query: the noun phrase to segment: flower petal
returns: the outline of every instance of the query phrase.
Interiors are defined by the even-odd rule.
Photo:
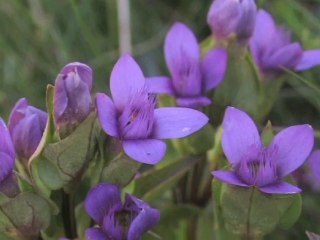
[[[259,10],[256,19],[256,23],[254,32],[249,44],[251,53],[257,65],[261,67],[262,65],[261,59],[261,55],[271,46],[273,41],[274,35],[276,32],[276,26],[274,21],[272,17],[269,13],[264,10]]]
[[[249,116],[244,112],[232,107],[228,107],[225,113],[223,121],[223,125],[222,144],[223,149],[228,161],[235,167],[242,159],[247,158],[249,153],[251,157],[257,157],[262,146],[259,134],[255,124]]]
[[[110,87],[114,103],[117,109],[121,112],[133,96],[142,91],[145,87],[145,78],[138,64],[129,54],[125,54],[118,60],[113,69],[111,73],[110,82]]]
[[[121,210],[122,206],[120,194],[118,187],[114,185],[105,183],[100,183],[90,190],[86,197],[84,204],[84,207],[89,216],[97,223],[102,227],[104,216],[111,211]]]
[[[267,68],[277,69],[281,70],[281,67],[289,68],[289,69],[293,68],[300,62],[302,57],[303,51],[299,43],[293,43],[281,48],[278,50],[273,54],[272,55],[268,61]]]
[[[93,74],[92,70],[88,65],[78,62],[73,62],[68,64],[61,70],[61,72],[59,73],[66,75],[70,73],[70,72],[74,72],[78,75],[81,80],[82,81],[86,83],[89,88],[90,92],[92,88]]]
[[[108,240],[107,236],[103,233],[103,231],[98,228],[88,228],[88,230],[87,228],[85,232],[86,238],[88,240]]]
[[[201,69],[204,82],[204,91],[208,91],[214,88],[220,84],[224,77],[227,65],[227,53],[225,49],[214,49],[210,51],[209,51],[205,57],[204,58],[201,64]]]
[[[102,93],[97,93],[96,96],[96,105],[98,118],[104,132],[113,137],[117,137],[119,136],[118,132],[117,121],[117,112],[115,107],[111,99],[106,95]]]
[[[228,37],[232,33],[236,30],[239,20],[241,16],[241,5],[238,1],[215,0],[211,5],[208,14],[207,18],[207,22],[215,36],[219,39],[224,39]]]
[[[167,108],[163,108],[155,109],[154,116],[154,127],[152,137],[158,139],[162,139],[181,138],[189,135],[201,129],[208,121],[208,117],[204,114],[196,110],[188,108],[179,108],[169,107]]]
[[[200,50],[196,39],[191,29],[182,23],[178,22],[171,27],[166,37],[164,48],[166,63],[170,71],[172,78],[172,83],[176,92],[181,96],[196,96],[201,94],[202,88],[201,84],[200,61]]]
[[[27,161],[35,151],[39,144],[42,137],[43,132],[44,128],[40,130],[40,120],[38,116],[34,114],[20,120],[20,121],[15,127],[11,133],[12,139],[14,143],[16,152],[18,157],[21,160]]]
[[[270,194],[296,194],[301,192],[301,189],[286,182],[280,182],[282,183],[277,183],[275,184],[262,187],[259,187],[259,190],[265,193]]]
[[[162,94],[174,95],[175,94],[174,91],[172,84],[172,82],[170,78],[163,76],[158,76],[154,77],[150,77],[146,78],[146,83],[148,90],[149,93]]]
[[[14,146],[7,127],[6,126],[2,118],[0,118],[0,152],[6,153],[8,155],[13,159],[13,165],[16,157]]]
[[[317,182],[320,183],[320,150],[316,150],[310,155],[308,159],[309,167],[310,171],[311,171],[314,178],[315,178],[313,182]]]
[[[211,100],[208,98],[204,96],[199,96],[201,97],[197,97],[181,98],[182,97],[176,98],[176,102],[177,106],[181,107],[190,108],[198,109],[199,108],[210,105],[211,104]]]
[[[313,147],[314,141],[314,131],[310,125],[304,124],[306,125],[298,125],[289,127],[283,130],[276,135],[270,144],[267,150],[273,151],[277,151],[273,160],[277,165],[279,179],[287,175],[295,170],[302,165],[309,155]]]
[[[105,234],[109,237],[108,239],[122,240],[122,230],[121,226],[118,221],[116,217],[116,213],[112,212],[106,215],[105,216],[103,220],[103,230]]]
[[[218,170],[220,171],[214,171],[210,173],[217,179],[222,182],[232,185],[244,187],[250,187],[250,186],[243,182],[234,172],[228,171],[222,171]]]
[[[304,51],[301,59],[299,63],[295,68],[296,71],[300,71],[307,70],[314,67],[318,65],[320,65],[320,50],[318,49],[314,50],[312,50]]]
[[[13,128],[17,125],[20,120],[24,118],[25,114],[25,111],[28,106],[28,102],[26,98],[22,98],[20,99],[19,99],[13,108],[11,112],[9,117],[8,126],[10,133],[12,133]]]
[[[157,163],[164,157],[166,150],[166,145],[163,141],[155,139],[145,139],[141,140],[124,140],[123,143],[123,148],[126,154],[131,158],[139,162],[148,164],[152,164],[152,165]]]
[[[158,210],[152,208],[147,204],[141,200],[134,197],[134,196],[127,194],[124,206],[125,210],[129,211],[130,212],[135,216],[129,227],[127,238],[129,240],[137,240],[141,239],[142,234],[146,232],[152,228],[159,222],[160,218],[160,214]]]
[[[9,155],[3,152],[0,152],[0,183],[5,179],[12,173],[14,166],[15,159],[14,159]]]

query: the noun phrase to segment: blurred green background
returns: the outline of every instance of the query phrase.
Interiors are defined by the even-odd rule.
[[[117,0],[11,0],[0,0],[0,115],[6,119],[14,103],[21,97],[26,97],[31,104],[44,109],[45,88],[48,83],[53,84],[56,76],[62,67],[69,62],[80,61],[90,65],[94,71],[94,91],[107,91],[110,72],[119,55],[117,12]],[[210,33],[205,19],[212,0],[131,0],[131,21],[133,54],[140,64],[146,76],[168,73],[164,62],[162,46],[165,35],[172,23],[178,20],[186,23],[192,28],[200,41],[206,38]],[[320,67],[300,75],[316,86],[312,88],[296,78],[289,79],[283,89],[269,117],[276,125],[281,126],[308,122],[313,125],[315,129],[320,129],[320,98],[318,90],[320,85]],[[320,48],[320,0],[261,0],[256,3],[271,12],[277,21],[291,30],[293,39],[302,43],[304,49]],[[320,193],[306,193],[304,195],[304,205],[302,217],[296,225],[289,231],[280,231],[269,239],[306,239],[304,233],[305,229],[320,233]]]

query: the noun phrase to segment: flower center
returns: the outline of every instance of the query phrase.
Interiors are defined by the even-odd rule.
[[[134,97],[125,108],[119,117],[119,128],[122,139],[142,139],[147,138],[151,134],[153,126],[154,116],[154,109],[156,100],[155,95],[149,94],[145,91],[143,91],[135,95]]]
[[[267,149],[263,149],[260,153],[256,159],[243,159],[237,167],[236,171],[238,175],[246,184],[254,186],[263,186],[271,184],[277,181],[278,179],[277,169],[276,165],[273,160],[277,150],[271,151]]]

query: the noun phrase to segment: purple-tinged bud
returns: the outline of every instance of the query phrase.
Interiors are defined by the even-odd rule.
[[[0,117],[0,191],[10,197],[13,197],[18,194],[19,190],[18,188],[16,176],[13,174],[13,170],[15,162],[15,156],[16,158],[14,147],[11,139],[10,134],[3,120]]]
[[[92,71],[90,67],[81,63],[75,62],[67,65],[63,68],[57,77],[55,82],[54,105],[54,117],[56,128],[62,138],[68,135],[89,115],[92,106],[92,102],[90,93],[92,88],[92,81],[93,77]]]
[[[207,21],[212,31],[216,38],[223,40],[229,38],[233,34],[235,34],[238,40],[248,40],[252,35],[254,30],[257,8],[254,0],[215,0],[210,7],[209,12],[207,17]]]
[[[47,119],[47,113],[34,107],[29,105],[27,99],[21,98],[16,104],[12,110],[9,119],[9,123],[8,125],[11,137],[14,144],[15,150],[17,155],[19,159],[26,163],[31,156],[35,151],[39,144],[43,134],[46,125]]]

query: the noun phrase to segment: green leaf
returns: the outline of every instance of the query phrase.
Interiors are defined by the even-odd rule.
[[[164,207],[160,212],[160,217],[161,215],[160,221],[152,231],[156,234],[145,234],[142,240],[149,240],[158,239],[152,235],[158,235],[162,239],[178,239],[177,235],[177,231],[179,231],[179,226],[181,222],[189,219],[196,216],[200,215],[202,212],[202,210],[194,205],[183,204],[179,205],[172,205]]]
[[[71,135],[56,143],[48,144],[43,150],[42,156],[38,162],[38,169],[40,178],[50,189],[55,190],[64,187],[81,176],[89,161],[93,158],[95,145],[95,140],[92,132],[94,123],[96,118],[95,113],[91,113],[85,121],[81,123]]]
[[[7,198],[5,195],[1,194],[0,199],[1,204],[0,205],[0,232],[6,233],[9,236],[14,239],[34,239],[34,237],[38,235],[40,231],[46,229],[49,225],[51,215],[50,214],[50,207],[47,201],[43,198],[33,193],[27,192],[18,195],[14,198]]]
[[[165,191],[169,189],[175,185],[177,181],[202,158],[198,156],[192,156],[194,157],[185,158],[181,160],[175,161],[159,170],[158,169],[154,169],[148,172],[144,175],[136,180],[135,179],[135,184],[134,195],[141,199],[147,201],[151,201]]]
[[[270,143],[274,136],[274,135],[271,122],[269,120],[266,125],[261,134],[261,139],[264,146],[267,147]]]
[[[48,115],[48,118],[44,132],[40,142],[36,150],[30,158],[28,162],[28,166],[30,174],[35,185],[40,191],[43,194],[47,197],[49,197],[50,193],[50,189],[44,184],[40,178],[40,174],[39,170],[37,166],[39,163],[40,157],[43,150],[45,146],[53,141],[55,129],[54,130],[53,109],[53,102],[54,90],[54,86],[50,85],[47,86],[46,95],[46,103]]]
[[[285,229],[289,229],[299,218],[301,213],[302,207],[302,199],[300,194],[292,195],[293,199],[291,204],[280,220],[279,225],[279,227]]]
[[[112,183],[117,185],[121,187],[121,188],[126,186],[133,179],[141,165],[140,163],[131,159],[123,153],[120,153],[119,155],[109,162],[109,163],[104,169],[102,173],[102,178],[100,179],[104,182]]]
[[[234,187],[226,184],[222,184],[220,203],[221,201],[222,212],[226,229],[238,235],[248,237],[259,238],[273,231],[278,226],[288,226],[293,224],[297,219],[296,209],[298,204],[294,202],[297,201],[297,195],[269,195],[261,193],[259,190],[253,187],[247,188]],[[287,219],[291,216],[295,216],[291,221]],[[300,215],[300,210],[298,210],[298,211]]]
[[[245,58],[245,54],[244,49],[242,49],[235,43],[228,48],[228,65],[224,80],[214,91],[214,96],[213,101],[215,105],[215,109],[216,111],[215,115],[219,122],[222,119],[224,111],[227,106],[233,106],[241,109],[249,113],[250,115],[255,116],[257,113],[257,107],[259,91],[259,80],[257,77],[255,70],[250,62]]]
[[[212,148],[214,145],[214,138],[215,132],[213,128],[210,124],[205,125],[202,129],[191,135],[187,137],[182,139],[180,139],[176,140],[181,142],[179,143],[185,145],[181,148],[185,150],[186,151],[182,154],[184,155],[191,154],[197,155],[195,154],[200,154],[205,152]]]

